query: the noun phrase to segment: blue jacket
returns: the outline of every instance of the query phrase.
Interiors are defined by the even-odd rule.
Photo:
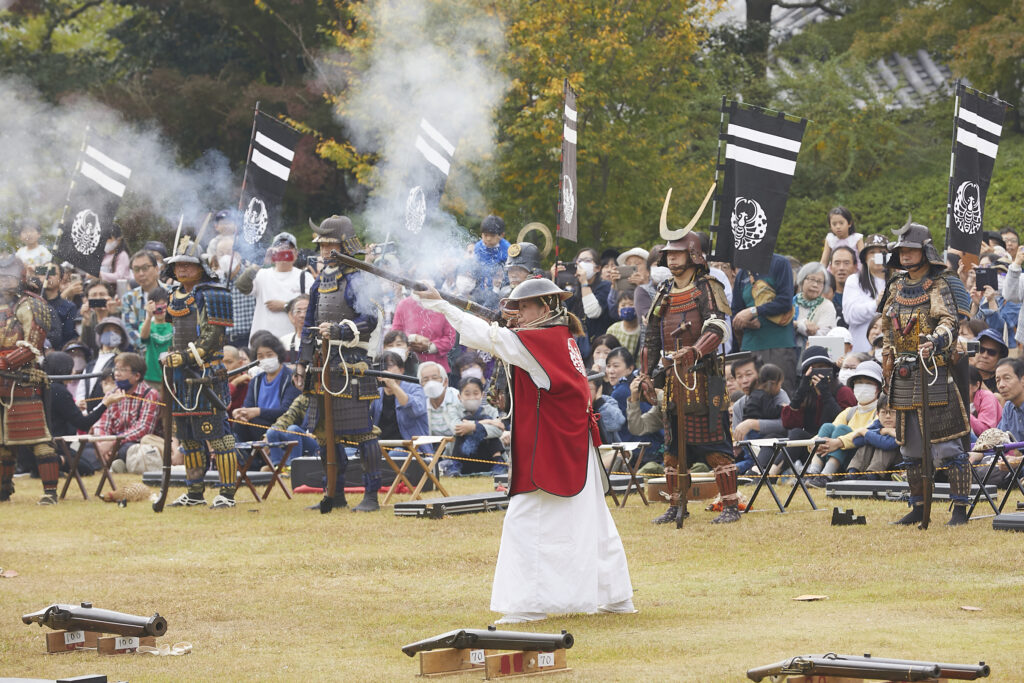
[[[395,402],[397,420],[400,433],[404,439],[410,439],[417,436],[429,436],[430,432],[426,398],[422,388],[419,384],[402,381],[398,382],[402,390],[408,395],[409,401],[403,406]],[[383,404],[382,400],[384,388],[379,386],[378,393],[380,398],[374,400],[371,405],[371,414],[372,420],[375,425],[379,423]],[[433,445],[424,445],[421,450],[433,453]]]
[[[254,422],[272,424],[284,413],[301,392],[294,385],[292,378],[293,372],[289,366],[283,364],[278,381],[279,409],[262,411],[260,415]],[[258,407],[258,398],[257,393],[263,385],[266,378],[261,372],[249,382],[245,399],[243,403],[243,407]]]
[[[646,448],[644,462],[655,461],[660,462],[661,458],[660,450],[664,442],[664,430],[655,433],[640,435],[635,435],[628,431],[628,427],[625,423],[618,431],[619,440],[625,442],[638,442],[645,441],[651,444]],[[619,406],[620,411],[623,415],[627,414],[626,402],[630,395],[630,384],[635,375],[631,374],[621,380],[613,389],[611,396]],[[640,403],[641,411],[645,413],[651,409],[652,405],[641,399]]]
[[[877,419],[870,424],[864,437],[857,437],[854,441],[854,445],[858,447],[866,443],[880,450],[895,450],[899,448],[896,438],[892,436],[879,434],[882,427],[881,422]]]

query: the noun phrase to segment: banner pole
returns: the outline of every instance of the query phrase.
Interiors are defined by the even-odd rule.
[[[245,167],[238,206],[238,210],[242,211],[247,180],[247,173],[248,167],[253,151],[260,102],[256,101],[254,116],[248,152],[246,158]],[[235,232],[232,238],[231,256],[229,262],[229,267],[226,273],[226,285],[230,290],[233,280],[233,270],[236,250],[235,245],[237,241],[237,234],[241,226],[236,226]]]
[[[721,161],[723,137],[726,98],[723,94],[721,101],[720,114],[720,129],[718,139],[718,144],[714,178],[716,189],[712,204],[711,219],[709,230],[712,242],[711,251],[712,256],[716,254],[718,241],[718,230],[716,230],[716,215],[718,200],[721,194],[721,190],[718,184],[721,165]]]

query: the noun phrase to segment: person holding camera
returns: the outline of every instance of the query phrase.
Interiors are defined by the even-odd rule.
[[[857,405],[857,400],[853,390],[838,381],[838,367],[823,346],[808,346],[801,355],[799,383],[789,405],[782,408],[781,418],[783,427],[788,430],[788,439],[809,439],[817,435],[823,424],[832,423],[842,410]],[[806,448],[794,448],[790,451],[796,461],[808,457]]]
[[[304,271],[294,267],[297,254],[297,240],[291,233],[282,232],[275,236],[268,254],[272,268],[262,269],[253,264],[238,277],[236,285],[242,293],[251,294],[255,299],[255,308],[250,331],[250,343],[259,331],[268,331],[278,338],[295,330],[286,311],[287,304],[297,296],[306,293],[309,287],[306,281],[311,279]]]

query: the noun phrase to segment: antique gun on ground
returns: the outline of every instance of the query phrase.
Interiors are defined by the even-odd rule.
[[[753,668],[747,671],[747,677],[756,683],[764,678],[782,675],[831,676],[894,681],[920,681],[938,679],[973,680],[988,676],[991,670],[983,661],[976,665],[967,665],[871,657],[873,656],[839,655],[830,653],[819,655],[803,655],[765,666]]]
[[[84,630],[128,636],[148,636],[161,637],[167,632],[167,620],[156,613],[151,617],[138,616],[109,610],[93,608],[91,603],[84,602],[78,607],[66,604],[54,604],[36,612],[23,615],[21,620],[28,625],[35,623],[56,630]]]
[[[499,631],[490,626],[487,630],[469,629],[455,630],[403,646],[402,651],[412,658],[417,652],[446,648],[465,649],[470,648],[504,650],[513,650],[551,652],[558,649],[567,649],[573,646],[574,640],[572,635],[563,630],[560,634],[546,634],[512,631]]]
[[[423,291],[427,288],[421,283],[378,267],[371,264],[335,251],[330,255],[342,265],[360,270],[402,285],[416,291]],[[501,312],[483,306],[465,298],[449,294],[439,292],[441,298],[460,309],[492,322],[497,322],[503,319]]]

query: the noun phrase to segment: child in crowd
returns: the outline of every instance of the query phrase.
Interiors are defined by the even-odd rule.
[[[44,246],[40,244],[40,226],[34,219],[26,219],[21,222],[18,231],[18,238],[22,245],[15,254],[25,265],[30,272],[37,266],[43,266],[51,262],[52,256],[49,250]]]
[[[449,476],[479,473],[501,474],[508,470],[503,456],[504,448],[500,440],[503,428],[496,408],[486,402],[484,394],[484,384],[481,379],[474,377],[464,377],[459,384],[460,400],[464,410],[462,420],[455,425],[454,430],[456,438],[451,451],[457,457],[475,460],[482,460],[494,463],[490,465],[464,460],[444,459],[440,465],[442,474]]]
[[[780,419],[782,406],[778,399],[784,379],[784,373],[778,366],[770,363],[763,365],[758,373],[757,383],[744,402],[742,414],[742,420],[771,420]],[[737,463],[738,472],[742,474],[750,470],[756,461],[748,449],[744,448]],[[744,435],[744,440],[760,438],[761,434],[756,429],[752,429]]]
[[[899,446],[896,440],[896,426],[897,414],[895,410],[889,407],[887,397],[882,393],[878,398],[877,418],[870,424],[862,437],[857,437],[852,441],[858,449],[849,463],[847,474],[865,473],[859,476],[847,477],[868,480],[888,479],[889,475],[876,474],[894,469],[900,459]]]
[[[828,266],[833,251],[840,246],[845,246],[853,249],[855,253],[859,254],[863,247],[863,235],[855,231],[853,214],[847,209],[839,205],[828,212],[828,224],[830,232],[826,236],[820,263],[824,266]]]
[[[173,333],[172,324],[167,320],[168,292],[161,287],[157,287],[148,297],[145,307],[146,317],[140,329],[140,335],[145,355],[146,367],[145,382],[159,392],[162,386],[162,366],[159,361],[161,355],[170,349]]]
[[[641,327],[634,304],[634,290],[620,292],[617,307],[619,320],[608,327],[607,334],[614,336],[622,346],[635,355],[639,344]]]

